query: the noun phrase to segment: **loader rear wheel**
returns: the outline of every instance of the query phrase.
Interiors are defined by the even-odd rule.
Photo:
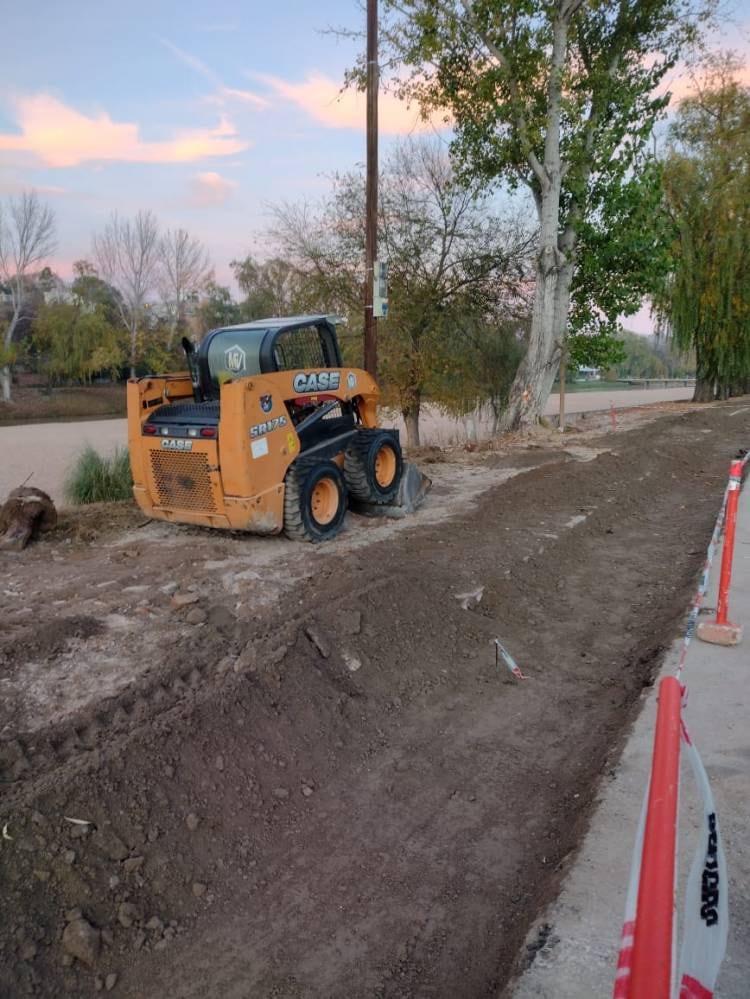
[[[403,468],[403,463],[398,434],[392,430],[359,430],[350,443],[345,453],[345,478],[350,494],[357,499],[366,502],[378,504],[388,504],[394,499],[398,491]]]
[[[336,464],[330,461],[319,461],[313,464],[305,464],[303,460],[292,465],[286,474],[284,504],[284,533],[292,539],[319,542],[333,538],[342,528],[347,506],[347,489],[342,472]]]

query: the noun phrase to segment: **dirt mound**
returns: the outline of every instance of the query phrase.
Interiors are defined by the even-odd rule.
[[[170,592],[124,595],[120,614],[146,600],[142,634],[109,631],[107,640],[150,650],[152,666],[125,686],[45,725],[7,719],[0,763],[5,788],[0,809],[0,878],[8,916],[0,927],[0,995],[60,996],[111,987],[121,997],[327,997],[495,997],[506,980],[528,925],[553,889],[584,822],[597,780],[611,765],[634,704],[678,626],[703,556],[732,451],[746,442],[747,430],[721,408],[674,417],[606,441],[610,452],[571,456],[526,471],[483,495],[475,510],[442,522],[396,530],[375,543],[344,548],[280,547],[305,566],[292,588],[273,589],[278,603],[241,611],[237,575],[256,570],[258,588],[268,585],[262,566],[245,570],[233,540],[190,535],[195,567]],[[41,632],[15,630],[0,671],[20,670],[28,660],[61,670],[72,646],[82,656],[104,639],[80,621],[62,649]],[[107,552],[104,583],[115,573],[123,593],[149,548],[130,539]],[[530,679],[519,684],[495,666],[493,638],[507,646]],[[215,548],[217,572],[232,579],[189,591],[207,564],[205,545]],[[455,596],[483,586],[481,601],[465,611]]]

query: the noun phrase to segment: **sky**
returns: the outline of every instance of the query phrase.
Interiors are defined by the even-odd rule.
[[[364,161],[364,101],[361,95],[339,92],[344,70],[353,64],[361,43],[328,34],[328,27],[363,28],[363,14],[356,0],[215,0],[210,4],[193,0],[46,1],[8,6],[3,15],[4,54],[0,66],[0,200],[32,186],[55,209],[59,245],[51,266],[64,277],[71,277],[73,260],[91,256],[91,239],[115,210],[124,217],[146,208],[155,212],[163,228],[185,227],[207,245],[220,282],[230,283],[229,261],[251,252],[263,258],[270,203],[317,199],[327,188],[327,175]],[[426,130],[416,112],[381,94],[380,113],[381,157],[399,136]],[[750,51],[750,0],[739,0],[728,41],[735,49]],[[678,72],[670,80],[677,93],[685,88]]]

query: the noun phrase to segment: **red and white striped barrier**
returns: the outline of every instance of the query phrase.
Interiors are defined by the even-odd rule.
[[[728,603],[731,580],[738,502],[741,487],[744,459],[737,459],[732,462],[726,496],[726,512],[724,520],[724,539],[717,606],[716,619],[712,622],[700,622],[697,631],[698,639],[715,644],[730,645],[738,644],[742,637],[742,627],[731,623],[728,618]]]
[[[726,861],[715,806],[705,769],[682,717],[687,691],[680,681],[689,646],[696,627],[722,525],[726,524],[723,562],[728,557],[728,571],[722,566],[719,606],[725,624],[737,503],[744,465],[750,454],[732,463],[729,481],[708,549],[706,561],[689,615],[676,675],[660,681],[651,775],[637,831],[613,995],[613,999],[689,999],[711,999],[726,948],[728,932],[728,885]],[[689,759],[702,801],[702,816],[698,843],[687,882],[680,959],[676,960],[675,898],[680,745]]]

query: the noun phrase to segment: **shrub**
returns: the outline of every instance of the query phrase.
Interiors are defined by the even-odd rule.
[[[117,449],[111,457],[103,457],[89,445],[78,457],[75,465],[65,484],[65,493],[69,501],[75,504],[83,504],[126,500],[132,497],[132,477],[128,449]]]

